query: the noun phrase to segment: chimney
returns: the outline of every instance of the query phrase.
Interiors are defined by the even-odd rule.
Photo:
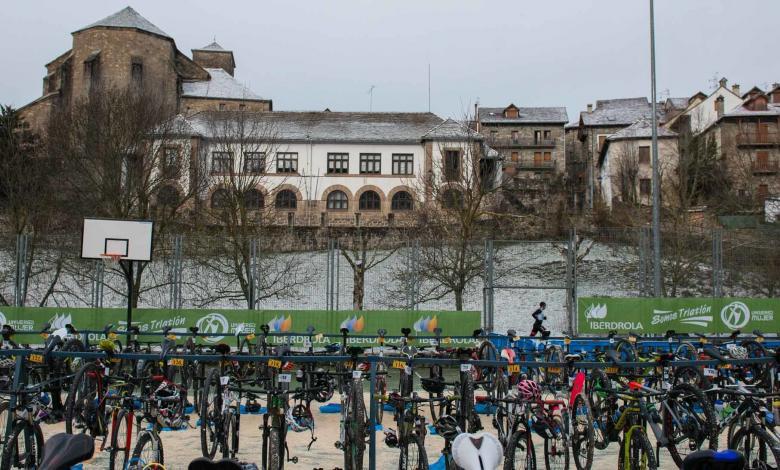
[[[590,104],[587,104],[587,112],[590,113],[593,111],[593,107],[592,103],[588,103]]]
[[[740,85],[738,84],[734,84],[733,83],[732,88],[733,93],[739,96],[740,94]]]
[[[774,84],[773,82],[772,88],[774,89],[780,87],[780,83],[775,82]]]
[[[474,120],[476,124],[475,128],[476,132],[480,132],[480,120],[478,111],[479,107],[479,103],[475,101],[474,108]]]
[[[728,83],[726,78],[724,77],[719,80],[719,85],[722,87],[726,88]]]
[[[724,100],[723,96],[719,96],[716,100],[716,105],[715,105],[718,118],[719,118],[723,115],[724,111]]]

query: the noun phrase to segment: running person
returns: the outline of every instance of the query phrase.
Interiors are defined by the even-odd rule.
[[[530,335],[531,337],[535,337],[537,333],[541,333],[541,336],[544,337],[549,336],[549,332],[543,325],[543,321],[547,318],[544,314],[544,310],[546,309],[546,303],[540,301],[539,308],[532,313],[532,317],[534,318],[534,321]]]

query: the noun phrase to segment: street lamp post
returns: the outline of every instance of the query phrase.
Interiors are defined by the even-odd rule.
[[[661,243],[660,220],[660,176],[658,156],[657,123],[656,75],[655,58],[654,10],[654,0],[649,0],[650,6],[650,29],[651,63],[651,90],[652,112],[652,199],[653,197],[652,212],[653,249],[654,283],[654,296],[661,296],[662,285],[661,276]]]

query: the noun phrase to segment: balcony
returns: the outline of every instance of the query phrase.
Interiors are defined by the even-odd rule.
[[[497,148],[554,148],[556,145],[556,139],[550,139],[518,138],[516,139],[510,138],[488,138],[487,143],[490,147]]]
[[[742,146],[780,146],[780,134],[773,132],[761,132],[763,133],[754,132],[752,133],[741,133],[736,136],[737,145]]]
[[[516,169],[526,171],[549,171],[555,169],[555,161],[553,160],[542,161],[526,160],[522,160],[517,162],[512,162]]]
[[[752,163],[752,172],[755,174],[771,174],[778,173],[780,166],[778,161],[759,161]]]

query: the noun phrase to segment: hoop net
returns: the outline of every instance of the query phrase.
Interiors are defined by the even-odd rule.
[[[119,263],[123,255],[111,253],[105,253],[100,255],[104,262],[106,268],[115,268],[119,266]]]

